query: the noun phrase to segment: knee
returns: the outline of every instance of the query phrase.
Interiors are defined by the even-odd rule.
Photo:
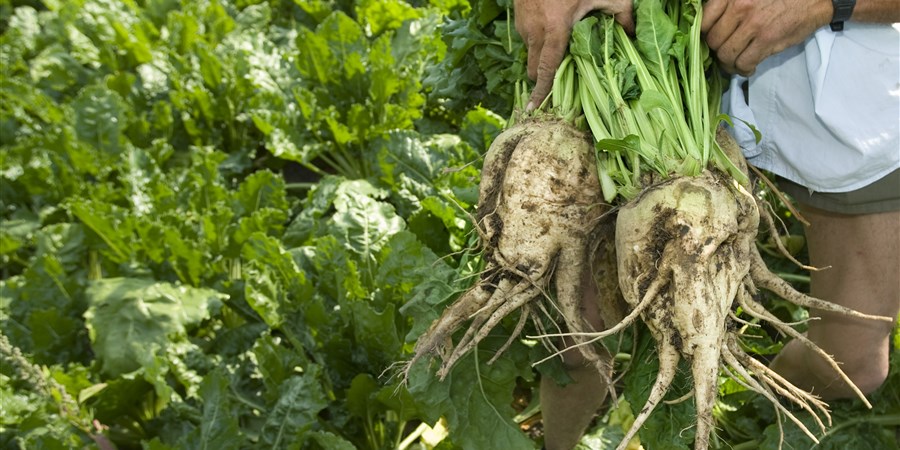
[[[836,358],[840,368],[851,382],[864,394],[870,394],[883,385],[888,376],[889,366],[887,355],[869,355],[862,357]],[[857,397],[854,391],[841,380],[831,365],[825,366],[824,360],[820,362],[815,369],[818,374],[817,378],[822,380],[821,384],[825,386],[824,396],[837,398],[846,397]]]
[[[842,367],[848,377],[857,387],[863,394],[870,394],[882,386],[887,379],[889,368],[887,364],[872,364],[868,364],[851,368],[847,367]]]

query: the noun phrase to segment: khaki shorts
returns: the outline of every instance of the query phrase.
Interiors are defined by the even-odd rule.
[[[800,203],[831,212],[855,215],[862,214],[880,213],[900,210],[900,168],[869,185],[857,190],[838,193],[831,193],[811,192],[808,188],[778,176],[778,185],[781,190]]]

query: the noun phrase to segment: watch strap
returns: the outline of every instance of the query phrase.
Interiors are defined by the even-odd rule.
[[[843,30],[844,22],[851,18],[856,2],[856,0],[832,0],[834,10],[832,19],[830,25],[831,30],[835,32]]]

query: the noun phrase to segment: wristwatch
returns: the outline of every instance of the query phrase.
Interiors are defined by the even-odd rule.
[[[844,21],[849,20],[851,16],[857,0],[832,0],[834,12],[830,27],[833,32],[843,31]]]

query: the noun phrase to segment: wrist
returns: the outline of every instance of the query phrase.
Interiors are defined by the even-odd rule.
[[[813,30],[829,25],[832,21],[834,10],[833,0],[814,0],[809,6],[808,13],[811,21],[813,21]]]

